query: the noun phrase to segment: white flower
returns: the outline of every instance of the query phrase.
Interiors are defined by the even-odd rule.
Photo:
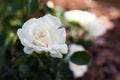
[[[47,6],[50,8],[54,8],[54,4],[52,0],[50,0],[47,2]]]
[[[83,27],[88,33],[90,35],[94,37],[98,37],[102,35],[106,32],[106,29],[101,20],[94,14],[86,11],[76,10],[69,10],[71,11],[66,11],[64,14],[65,19],[68,21],[75,21],[81,24]]]
[[[85,65],[78,65],[71,62],[69,62],[69,66],[71,70],[72,72],[73,70],[74,77],[77,78],[82,77],[85,73],[86,71],[87,73],[87,67],[89,66]]]
[[[66,32],[64,28],[60,28],[61,24],[60,20],[56,17],[53,16],[49,14],[48,14],[43,17],[37,18],[39,19],[34,18],[30,19],[31,20],[26,21],[21,29],[18,29],[17,33],[19,38],[21,42],[24,47],[24,52],[28,54],[31,54],[33,52],[40,53],[44,51],[45,52],[50,52],[50,55],[53,57],[62,58],[62,53],[67,53],[67,48],[68,50],[66,43],[65,45],[66,37]]]
[[[79,65],[72,63],[74,62],[69,61],[69,67],[70,69],[73,73],[75,78],[77,78],[83,76],[87,70],[87,67],[89,66],[85,65]],[[69,47],[69,53],[67,57],[66,58],[68,59],[72,56],[74,52],[80,51],[84,51],[85,49],[84,50],[83,46],[74,44],[71,44]]]

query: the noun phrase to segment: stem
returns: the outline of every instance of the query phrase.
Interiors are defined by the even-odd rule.
[[[30,16],[31,12],[30,5],[31,7],[31,0],[28,0],[28,16]]]
[[[65,60],[63,59],[58,63],[57,68],[56,76],[55,80],[61,80],[61,75],[59,71],[63,62],[65,62]]]
[[[33,55],[37,60],[39,64],[39,68],[40,67],[44,68],[44,65],[40,58],[34,53],[33,54]]]

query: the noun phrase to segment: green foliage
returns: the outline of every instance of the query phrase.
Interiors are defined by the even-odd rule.
[[[87,52],[83,51],[79,51],[77,52],[76,52],[72,55],[70,59],[72,62],[77,64],[78,65],[87,65],[89,63],[90,59],[90,57]]]
[[[28,0],[28,14],[31,15],[33,14],[38,10],[39,6],[38,0]]]
[[[64,25],[66,23],[64,17],[64,9],[60,7],[56,7],[54,11],[54,15],[58,17],[61,21]]]
[[[60,76],[61,80],[71,80],[72,76],[72,73],[69,69],[69,64],[65,62],[61,63],[59,67],[59,71],[61,75],[57,74]]]
[[[82,45],[86,48],[88,48],[92,45],[92,41],[90,40],[89,40],[80,39],[76,41],[76,43]]]
[[[67,23],[71,26],[76,26],[74,27],[83,28],[81,26],[78,22],[74,21],[70,21]]]

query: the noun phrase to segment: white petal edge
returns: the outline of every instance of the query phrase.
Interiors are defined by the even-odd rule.
[[[62,54],[66,54],[68,52],[68,48],[67,44],[56,44],[58,45],[53,45],[53,49],[54,49],[62,53]]]
[[[21,45],[27,46],[27,45],[24,40],[26,40],[26,38],[29,44],[32,40],[32,38],[28,36],[24,33],[22,29],[18,29],[17,33],[21,43],[23,44]]]
[[[61,53],[58,51],[54,49],[54,51],[50,51],[50,56],[58,58],[62,58],[63,57]]]
[[[24,28],[28,29],[28,27],[30,27],[33,23],[34,22],[38,19],[35,18],[32,18],[30,19],[24,23],[22,28],[23,28],[26,29]],[[27,26],[27,27],[26,28],[26,26]]]
[[[27,54],[32,54],[32,53],[34,50],[30,48],[26,47],[24,47],[24,52]]]
[[[45,15],[44,17],[49,24],[53,26],[51,27],[58,28],[62,25],[62,24],[60,20],[56,17],[49,14]]]
[[[62,44],[64,44],[66,40],[66,33],[65,28],[62,28],[58,29],[59,42]]]

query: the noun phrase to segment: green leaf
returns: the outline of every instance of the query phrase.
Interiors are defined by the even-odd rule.
[[[44,71],[39,72],[41,73],[35,74],[35,78],[32,80],[53,80],[51,76],[48,72]]]
[[[21,77],[28,77],[30,74],[31,70],[28,64],[22,63],[21,63],[18,69],[19,72]]]
[[[70,60],[74,63],[78,65],[84,65],[89,64],[90,58],[90,57],[87,52],[83,51],[77,51],[79,52],[75,52],[71,57]]]
[[[28,59],[24,56],[26,55],[21,54],[23,55],[21,55],[17,57],[16,58],[13,62],[12,68],[14,68],[19,65],[23,62],[24,62]]]
[[[38,10],[39,6],[38,0],[28,0],[28,14],[31,15],[33,14]]]
[[[5,47],[0,47],[0,70],[5,64],[5,53],[4,55],[5,51]]]
[[[80,24],[78,22],[74,21],[70,21],[69,20],[68,25],[73,26],[80,28],[82,28]]]
[[[51,57],[50,57],[46,55],[42,55],[42,57],[40,57],[42,61],[44,64],[45,68],[50,68],[51,66]]]
[[[63,14],[64,16],[64,9],[60,7],[56,7],[54,13],[55,11],[55,16],[59,18],[63,24],[65,22],[64,18]]]
[[[92,46],[92,41],[90,40],[79,39],[76,43],[82,45],[86,48],[88,48]]]
[[[6,39],[5,44],[5,46],[8,46],[13,39],[15,34],[11,32],[11,34],[10,32]]]
[[[66,62],[62,62],[60,66],[59,67],[59,71],[60,75],[59,73],[61,80],[71,80],[72,74],[72,73],[69,68],[69,64]]]
[[[62,17],[64,13],[64,9],[60,7],[56,7],[55,10],[56,16],[60,18],[61,17]]]

